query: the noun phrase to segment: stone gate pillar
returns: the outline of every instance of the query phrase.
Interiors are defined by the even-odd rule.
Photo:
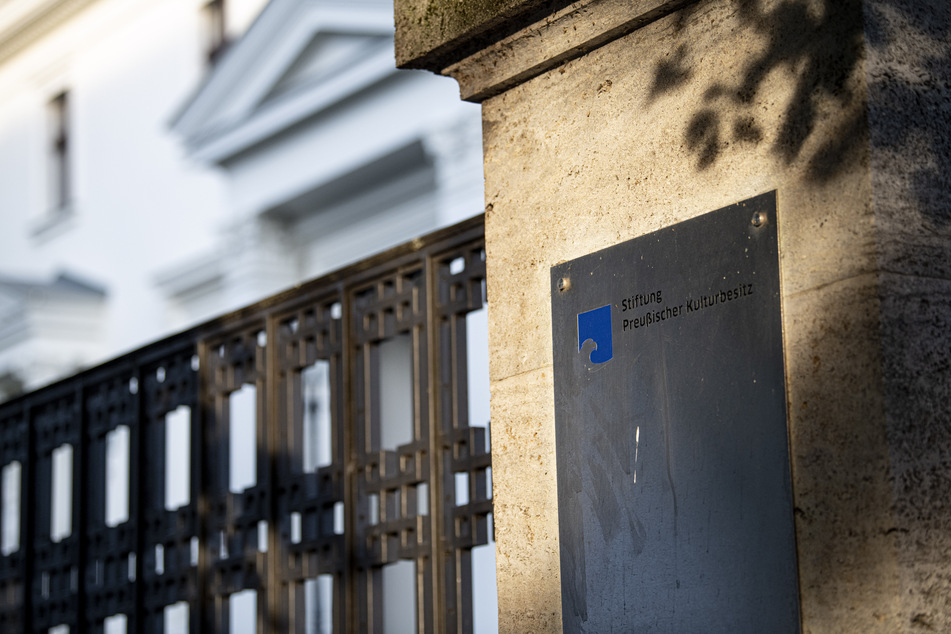
[[[919,0],[396,0],[397,56],[400,64],[456,77],[464,99],[483,103],[493,459],[500,623],[503,632],[562,632],[550,267],[767,192],[776,191],[786,405],[802,632],[882,632],[951,631],[951,80],[951,4]]]

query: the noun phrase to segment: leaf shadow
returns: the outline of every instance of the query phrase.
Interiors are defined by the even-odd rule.
[[[917,162],[911,178],[922,211],[933,224],[951,226],[951,167],[951,40],[951,10],[905,0],[784,0],[775,4],[759,0],[734,0],[732,8],[738,27],[762,42],[759,52],[746,61],[734,78],[711,78],[682,132],[686,147],[695,155],[697,171],[709,170],[728,150],[770,143],[769,151],[785,165],[804,160],[803,179],[820,186],[832,182],[871,142],[875,147],[901,148],[912,138],[925,138],[931,160]],[[868,77],[871,106],[862,81],[868,52],[892,46],[897,21],[899,29],[912,30],[945,45],[936,47],[941,52],[925,61],[913,82],[897,73]],[[648,105],[674,94],[698,78],[692,68],[690,41],[683,41],[656,61],[647,98]],[[779,69],[791,76],[791,95],[779,116],[779,127],[768,135],[754,105],[762,99],[769,77]],[[673,25],[675,37],[681,37],[699,8],[694,4],[680,13]],[[829,134],[809,142],[830,116],[836,120]]]

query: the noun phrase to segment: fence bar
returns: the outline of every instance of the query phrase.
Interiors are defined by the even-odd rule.
[[[482,216],[435,233],[145,347],[0,405],[0,631],[94,633],[124,628],[130,632],[228,632],[255,622],[255,632],[382,632],[385,620],[415,621],[415,632],[473,632],[471,549],[487,543],[492,506],[486,428],[468,421],[466,314],[484,307],[485,259]]]

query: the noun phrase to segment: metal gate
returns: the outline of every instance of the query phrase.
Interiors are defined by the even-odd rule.
[[[379,632],[386,631],[472,632],[472,548],[488,543],[492,509],[488,421],[468,421],[466,316],[485,305],[484,223],[481,217],[431,235],[144,348],[0,406],[0,460],[3,502],[0,506],[0,632],[162,632],[176,628],[193,632]]]

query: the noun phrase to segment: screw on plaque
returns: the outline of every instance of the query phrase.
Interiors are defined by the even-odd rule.
[[[751,222],[754,227],[759,227],[767,223],[768,218],[766,212],[757,212],[753,214]]]
[[[566,291],[570,288],[571,282],[570,284],[570,279],[566,277],[563,277],[558,280],[557,286],[558,290],[562,292]]]

